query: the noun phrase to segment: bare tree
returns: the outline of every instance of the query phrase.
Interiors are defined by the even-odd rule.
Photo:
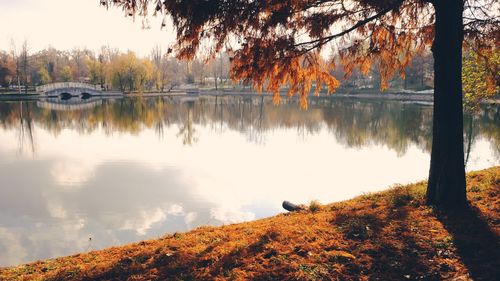
[[[24,92],[27,93],[28,89],[28,81],[29,61],[29,49],[27,40],[25,40],[22,45],[21,47],[20,58],[20,64],[22,75],[24,87]]]

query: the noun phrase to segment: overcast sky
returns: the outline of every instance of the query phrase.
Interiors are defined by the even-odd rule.
[[[114,7],[107,10],[99,5],[100,0],[0,0],[0,50],[9,50],[13,38],[19,46],[24,39],[28,40],[31,52],[35,52],[50,46],[63,50],[69,50],[75,47],[87,47],[95,51],[104,45],[118,48],[124,51],[129,50],[135,51],[140,55],[148,55],[154,45],[159,44],[165,49],[174,39],[173,30],[170,26],[166,29],[160,30],[161,18],[152,18],[150,22],[151,29],[142,29],[142,18],[136,18],[135,22],[129,17],[125,17],[123,12]]]

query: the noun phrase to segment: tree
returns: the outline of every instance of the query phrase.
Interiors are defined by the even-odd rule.
[[[22,45],[19,59],[20,63],[20,69],[21,69],[20,73],[21,75],[25,93],[27,93],[28,89],[28,84],[31,80],[28,74],[30,65],[29,64],[29,51],[28,42],[25,40]]]
[[[99,53],[99,60],[101,68],[100,70],[101,74],[101,86],[106,89],[108,89],[112,86],[112,82],[109,78],[108,80],[112,61],[115,61],[118,56],[119,52],[117,49],[114,49],[108,46],[102,46]]]
[[[204,71],[204,63],[198,59],[196,59],[192,61],[191,67],[191,71],[195,81],[195,83],[197,79],[198,83],[202,85],[204,81],[203,80],[205,74]]]
[[[107,75],[109,80],[115,88],[119,88],[123,92],[127,87],[129,92],[136,91],[143,91],[152,87],[154,72],[154,64],[148,59],[140,59],[132,52],[127,52],[129,53],[119,55],[116,57],[111,59],[109,66],[107,68]]]
[[[46,66],[41,66],[38,71],[39,78],[40,80],[40,84],[42,85],[51,83],[51,78]]]
[[[136,69],[136,77],[133,78],[137,81],[137,85],[136,89],[140,92],[142,92],[147,88],[149,88],[148,85],[153,79],[154,73],[154,66],[152,62],[150,60],[146,59],[141,59],[137,61]]]
[[[15,71],[15,78],[17,82],[17,88],[19,92],[17,93],[21,94],[21,59],[19,54],[14,40],[12,38],[11,43],[11,55],[14,61]]]
[[[107,69],[107,80],[110,81],[113,87],[120,89],[120,91],[125,91],[127,77],[126,60],[125,55],[120,55],[117,57],[112,59]]]
[[[483,49],[495,48],[495,44],[500,34],[498,17],[495,13],[500,5],[494,0],[389,0],[385,1],[367,0],[314,0],[264,1],[240,0],[230,1],[210,0],[196,1],[188,0],[168,1],[134,0],[102,0],[101,4],[122,7],[128,15],[146,15],[150,4],[155,4],[155,13],[164,13],[170,15],[177,32],[175,50],[179,59],[193,59],[202,45],[211,57],[226,47],[232,54],[232,66],[231,75],[234,80],[251,81],[259,91],[266,85],[267,90],[274,93],[275,101],[280,102],[279,89],[285,85],[289,86],[289,95],[299,92],[302,107],[307,107],[307,99],[313,83],[317,84],[316,95],[321,91],[320,85],[326,85],[328,92],[333,92],[339,85],[339,81],[328,73],[329,65],[321,62],[321,50],[335,40],[350,44],[347,48],[337,49],[347,74],[358,66],[362,73],[367,73],[372,63],[377,62],[381,76],[381,89],[387,88],[387,80],[397,73],[402,76],[412,57],[431,45],[434,59],[434,91],[433,141],[427,195],[427,202],[444,209],[466,207],[464,152],[463,145],[462,70],[462,46],[464,35]]]
[[[65,65],[67,66],[64,66],[61,72],[61,79],[63,82],[67,82],[74,81],[74,78],[72,70],[70,66],[69,65]]]
[[[0,86],[8,87],[11,83],[14,77],[15,73],[15,63],[13,59],[10,55],[5,52],[0,52]]]
[[[181,67],[179,63],[175,58],[171,57],[169,57],[165,55],[164,58],[164,66],[167,79],[168,83],[170,84],[168,92],[169,91],[175,87],[181,84],[182,80],[182,78],[180,74],[182,72]]]
[[[101,84],[103,79],[102,78],[103,74],[102,73],[103,68],[102,65],[101,60],[97,59],[94,57],[88,57],[86,61],[87,69],[88,67],[90,83],[97,85],[97,84]]]
[[[162,92],[163,92],[165,82],[165,73],[163,65],[163,56],[161,48],[161,46],[157,45],[152,49],[151,54],[151,58],[153,62],[154,66],[153,73],[153,78],[156,90]]]
[[[71,65],[72,71],[74,75],[75,80],[78,81],[83,82],[88,75],[88,67],[87,62],[86,64],[88,58],[93,56],[91,51],[84,49],[78,49],[76,48],[71,51]]]
[[[470,48],[466,54],[463,61],[463,73],[462,80],[464,88],[464,104],[467,111],[473,112],[478,110],[479,103],[483,100],[500,93],[500,50],[494,50],[480,53]]]

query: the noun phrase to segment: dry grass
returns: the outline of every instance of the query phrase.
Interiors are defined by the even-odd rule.
[[[286,214],[252,222],[219,227],[202,227],[186,233],[170,235],[158,240],[153,240],[62,258],[13,267],[0,270],[0,280],[249,280],[473,280],[495,280],[500,274],[500,260],[498,246],[500,200],[498,195],[500,184],[500,166],[486,170],[470,173],[468,179],[470,210],[456,215],[442,214],[423,204],[425,186],[423,182],[407,186],[397,186],[385,192],[364,195],[348,201],[328,205],[310,204],[308,210]]]
[[[320,202],[316,200],[312,200],[309,204],[308,209],[310,212],[315,213],[321,211],[323,207],[321,203]]]

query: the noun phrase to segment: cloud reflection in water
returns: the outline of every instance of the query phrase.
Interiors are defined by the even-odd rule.
[[[267,100],[229,97],[223,99],[208,98],[190,104],[162,99],[129,99],[106,101],[92,109],[68,112],[39,108],[32,104],[0,103],[0,179],[0,265],[10,265],[107,247],[159,236],[176,231],[184,231],[200,225],[218,225],[250,220],[276,214],[282,201],[306,202],[315,199],[325,203],[349,198],[358,194],[382,189],[394,183],[404,183],[425,179],[429,162],[430,108],[396,103],[374,103],[327,101],[313,104],[310,111],[300,111],[294,103],[274,107]],[[498,121],[493,108],[483,114],[474,131],[469,169],[477,169],[498,164]],[[34,154],[26,150],[20,155],[20,126],[31,131],[22,136],[34,136],[33,140],[23,140],[23,144],[36,143]],[[31,112],[31,119],[19,122],[18,116],[20,106]]]

